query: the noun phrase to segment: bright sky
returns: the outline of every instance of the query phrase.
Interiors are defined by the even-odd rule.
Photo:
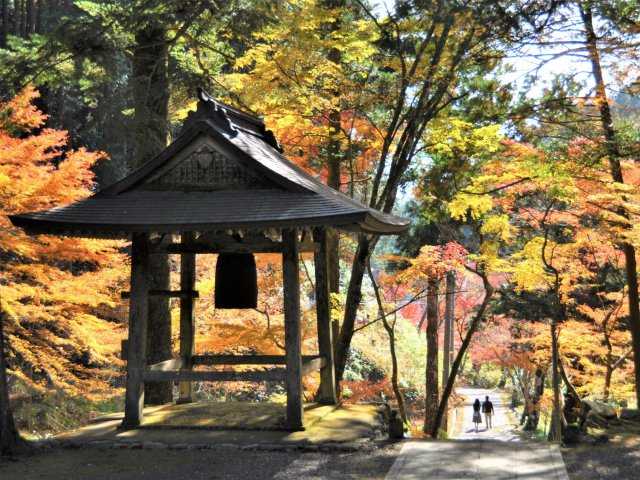
[[[525,79],[528,75],[536,73],[539,80],[527,94],[532,97],[539,96],[556,74],[574,75],[578,79],[584,82],[589,86],[592,82],[590,76],[590,63],[584,58],[580,58],[578,54],[566,55],[550,60],[552,54],[568,48],[577,48],[576,43],[552,48],[543,49],[538,46],[530,46],[525,48],[522,55],[509,57],[507,63],[512,66],[514,72],[503,75],[503,79],[507,82],[517,82],[519,90],[523,88]],[[629,70],[629,74],[625,81],[629,82],[640,76],[640,72],[637,66],[629,65],[621,65],[617,58],[603,58],[605,80],[610,87],[612,96],[618,93],[617,85],[615,85],[616,73],[623,67]],[[576,21],[567,33],[548,34],[545,40],[559,42],[582,40],[581,22],[577,11],[568,12],[570,21]],[[393,12],[396,0],[374,0],[370,2],[374,7],[374,13],[379,16],[385,16],[388,11]]]

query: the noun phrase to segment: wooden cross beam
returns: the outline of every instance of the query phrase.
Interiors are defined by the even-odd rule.
[[[238,235],[231,235],[208,232],[190,240],[180,242],[166,241],[160,242],[152,248],[151,253],[158,254],[181,254],[185,253],[196,254],[239,253],[283,253],[284,248],[284,242],[272,240],[264,235],[250,235],[242,237]],[[316,252],[320,246],[312,241],[309,235],[302,235],[302,241],[298,243],[300,252]]]

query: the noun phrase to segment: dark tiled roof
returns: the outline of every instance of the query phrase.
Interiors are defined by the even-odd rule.
[[[12,216],[11,222],[32,232],[95,237],[125,237],[132,232],[164,232],[201,231],[234,228],[256,228],[323,225],[380,234],[397,234],[408,227],[408,220],[371,209],[328,187],[286,159],[281,153],[273,135],[265,129],[264,123],[258,118],[217,102],[201,91],[198,109],[189,116],[178,139],[158,156],[122,180],[87,199],[70,205],[45,211]],[[143,186],[148,178],[168,163],[184,148],[203,135],[214,139],[224,155],[260,174],[274,185],[271,189],[195,191],[164,190],[148,190]]]

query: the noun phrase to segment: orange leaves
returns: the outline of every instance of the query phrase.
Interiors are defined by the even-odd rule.
[[[0,276],[6,283],[2,289],[2,313],[9,319],[6,332],[9,340],[11,365],[18,377],[35,389],[57,388],[88,396],[98,391],[111,393],[110,382],[121,362],[117,356],[123,332],[124,315],[113,300],[127,278],[124,257],[116,252],[117,243],[48,236],[33,237],[12,226],[6,215],[58,206],[89,196],[93,188],[93,174],[91,167],[105,154],[89,152],[84,149],[67,150],[67,132],[50,129],[32,130],[42,127],[47,117],[31,103],[39,94],[29,86],[12,100],[0,105],[0,247],[4,260],[0,265]]]
[[[14,129],[25,130],[29,130],[40,127],[44,124],[48,116],[38,110],[33,101],[41,95],[31,84],[22,90],[19,94],[9,101],[5,103],[0,103],[0,129],[5,130]]]
[[[3,120],[0,124],[0,202],[3,214],[0,220],[3,229],[0,233],[0,249],[7,251],[11,250],[23,256],[37,257],[38,253],[46,254],[48,245],[59,243],[52,239],[48,243],[26,236],[20,231],[11,227],[6,215],[28,211],[35,211],[62,205],[90,195],[93,184],[93,173],[90,168],[100,159],[106,156],[102,153],[93,153],[82,149],[75,151],[66,151],[67,132],[49,129],[30,135],[24,135],[29,129],[42,126],[47,116],[39,112],[30,102],[39,95],[32,87],[28,87],[8,103],[0,104],[0,112],[4,112]],[[19,137],[13,133],[18,129],[25,130]]]
[[[441,278],[449,271],[462,269],[467,256],[467,251],[463,246],[456,242],[449,242],[444,245],[425,245],[421,247],[419,255],[415,258],[409,259],[410,267],[398,273],[398,281],[410,284],[417,282],[423,282],[430,277],[436,277]]]

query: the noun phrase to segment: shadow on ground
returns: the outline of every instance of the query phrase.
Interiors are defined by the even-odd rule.
[[[640,478],[640,436],[630,436],[626,437],[614,438],[611,442],[600,445],[580,445],[562,450],[563,457],[571,480],[634,480]]]
[[[53,450],[15,459],[14,461],[0,460],[0,479],[41,480],[207,480],[222,479],[281,480],[290,479],[323,480],[361,479],[382,480],[393,463],[399,446],[390,446],[361,452],[343,453],[308,453],[281,451],[256,451],[227,448],[211,450],[126,450],[74,449]]]

